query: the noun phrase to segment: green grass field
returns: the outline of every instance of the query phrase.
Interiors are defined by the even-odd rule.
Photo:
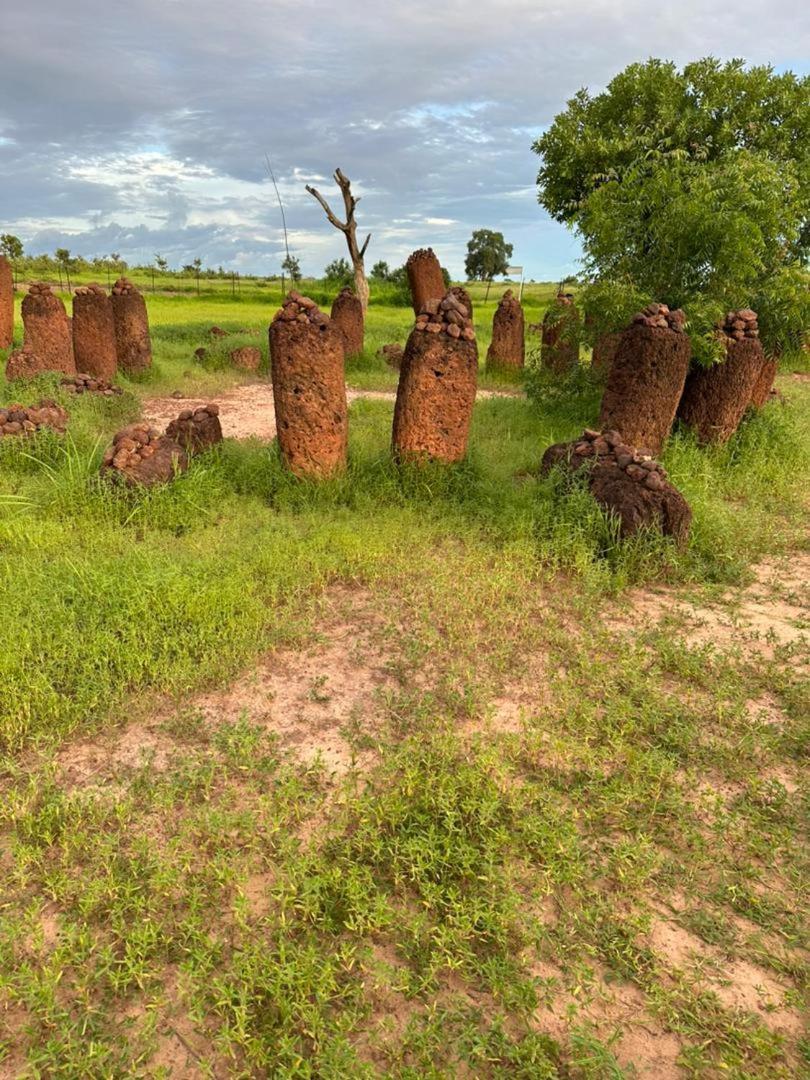
[[[192,356],[215,324],[265,345],[278,292],[243,288],[242,296],[149,294],[155,370],[116,399],[71,399],[68,436],[0,441],[0,540],[4,596],[0,649],[0,1075],[35,1077],[677,1077],[787,1078],[809,1074],[807,893],[808,747],[810,385],[805,374],[780,374],[782,400],[747,418],[727,447],[704,451],[682,430],[671,438],[662,461],[695,510],[692,540],[684,552],[654,536],[623,544],[585,490],[569,492],[536,472],[544,448],[594,422],[600,390],[584,373],[559,387],[533,376],[531,393],[478,401],[468,460],[456,469],[397,470],[389,458],[391,402],[359,399],[351,406],[349,472],[323,485],[296,482],[283,471],[274,445],[228,440],[164,490],[124,494],[97,483],[98,464],[111,433],[140,413],[142,399],[173,392],[210,397],[246,378],[225,366],[223,345],[204,368]],[[408,309],[371,303],[365,353],[347,366],[347,383],[361,389],[394,389],[397,375],[375,355],[381,343],[404,340],[412,320]],[[0,384],[0,402],[60,395],[55,378],[28,387]],[[499,288],[473,297],[482,359]],[[527,323],[539,320],[554,288],[527,287]],[[516,389],[484,375],[482,386]]]

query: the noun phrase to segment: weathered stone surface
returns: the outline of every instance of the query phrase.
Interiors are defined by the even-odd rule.
[[[0,438],[15,436],[28,436],[44,428],[49,428],[60,434],[64,433],[69,418],[66,410],[51,400],[43,399],[36,405],[26,407],[20,404],[11,404],[0,408]]]
[[[659,454],[671,429],[682,393],[691,357],[691,345],[687,334],[667,327],[634,322],[621,336],[603,394],[599,420],[600,426],[618,430],[630,445],[645,446],[654,454]]]
[[[242,346],[232,350],[229,355],[231,362],[237,369],[254,372],[258,371],[261,364],[262,356],[261,349],[256,346]],[[204,354],[206,350],[202,350]]]
[[[185,450],[190,457],[204,451],[221,442],[223,437],[219,416],[219,405],[209,404],[194,410],[183,410],[176,419],[170,422],[166,429],[165,434]]]
[[[149,487],[167,482],[188,468],[188,456],[185,450],[167,435],[162,435],[145,422],[138,422],[118,431],[105,452],[101,472],[115,477],[129,486],[140,486]]]
[[[283,307],[278,311],[269,328],[271,371],[279,446],[286,466],[298,477],[322,478],[344,468],[347,460],[348,432],[348,414],[344,370],[344,342],[342,334],[329,317],[320,311],[313,300],[291,290]]]
[[[32,351],[24,346],[22,348],[15,350],[9,354],[6,364],[5,372],[7,380],[11,381],[17,379],[30,379],[46,370],[44,362]]]
[[[471,324],[474,323],[474,311],[472,301],[468,291],[462,286],[456,285],[450,287],[447,291],[447,295],[454,298],[467,309],[468,314]]]
[[[88,393],[109,397],[123,394],[122,388],[110,383],[91,374],[81,372],[74,376],[65,376],[61,381],[61,385],[66,392],[80,395]]]
[[[390,343],[382,346],[377,352],[377,356],[382,358],[391,367],[397,370],[401,368],[402,361],[404,354],[404,350],[403,346],[397,343]]]
[[[111,381],[115,376],[117,368],[117,357],[115,327],[111,300],[102,287],[95,283],[87,286],[77,287],[74,294],[72,328],[74,359],[78,371],[90,374],[102,380]]]
[[[475,335],[463,304],[448,294],[438,303],[433,299],[426,303],[407,342],[400,373],[393,423],[393,451],[398,460],[420,461],[429,460],[451,463],[461,461],[466,453],[477,385],[478,357]]]
[[[772,395],[775,379],[778,369],[778,359],[765,357],[751,395],[751,405],[756,408],[762,408],[770,399]]]
[[[343,336],[346,357],[362,354],[364,342],[364,315],[361,301],[350,287],[344,287],[338,295],[332,305],[331,312],[331,320]]]
[[[627,444],[616,430],[601,433],[587,430],[580,438],[568,443],[555,444],[546,450],[542,458],[541,471],[545,475],[556,466],[561,466],[573,474],[586,467],[590,490],[599,505],[618,516],[621,537],[626,538],[645,528],[654,528],[684,544],[688,538],[692,517],[691,509],[682,495],[667,477],[666,470],[647,453]]]
[[[75,373],[70,323],[62,300],[53,294],[49,285],[42,283],[32,283],[22,303],[22,315],[24,327],[24,337],[23,348],[42,362],[42,371],[58,371],[67,374]]]
[[[137,375],[148,369],[152,363],[152,352],[147,310],[144,298],[127,278],[123,277],[117,280],[113,286],[111,298],[114,319],[117,359],[118,366],[128,375]]]
[[[488,350],[486,363],[488,369],[514,371],[523,369],[525,362],[525,347],[524,316],[522,306],[514,296],[511,290],[507,290],[498,305],[493,317],[492,340]]]
[[[579,315],[570,294],[558,294],[555,302],[545,314],[542,326],[541,362],[544,367],[558,374],[566,374],[576,369],[579,362],[579,349],[580,327]]]
[[[695,432],[698,442],[703,445],[726,442],[734,434],[749,404],[766,360],[758,338],[747,336],[738,338],[729,336],[726,360],[708,368],[695,367],[689,372],[677,415]]]
[[[11,264],[5,256],[0,255],[0,349],[7,349],[12,345],[14,324],[14,297],[13,272]]]
[[[592,353],[591,367],[595,374],[606,377],[610,370],[622,335],[621,331],[604,334],[595,342]]]
[[[445,296],[445,286],[440,264],[432,248],[415,250],[409,257],[406,263],[406,270],[414,311],[418,316],[429,300],[440,299]]]

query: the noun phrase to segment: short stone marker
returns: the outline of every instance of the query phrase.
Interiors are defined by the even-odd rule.
[[[39,371],[53,371],[74,374],[76,370],[73,355],[71,328],[63,301],[52,292],[50,285],[43,283],[32,283],[22,303],[22,315],[24,327],[23,350],[42,364]]]
[[[147,310],[144,298],[131,281],[125,277],[121,277],[114,284],[111,296],[115,330],[117,362],[121,370],[128,375],[138,375],[152,366],[152,351]]]

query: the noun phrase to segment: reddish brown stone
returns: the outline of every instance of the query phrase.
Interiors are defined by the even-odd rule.
[[[406,263],[406,272],[411,293],[414,312],[418,314],[423,309],[427,302],[433,299],[441,299],[445,294],[445,286],[440,264],[432,248],[415,250],[409,257]]]
[[[229,355],[232,364],[237,368],[247,371],[256,372],[260,367],[262,358],[261,349],[256,346],[242,346],[231,351]]]
[[[149,487],[169,481],[188,468],[188,456],[185,450],[167,435],[162,435],[154,428],[143,422],[138,422],[118,431],[104,454],[101,472],[115,477],[129,486],[140,486]]]
[[[407,342],[400,373],[393,423],[393,451],[398,460],[422,461],[430,459],[447,463],[459,462],[465,457],[477,386],[478,356],[474,333],[469,322],[463,327],[449,320],[449,312],[456,309],[450,308],[430,317],[441,320],[420,326],[418,321]]]
[[[467,309],[467,316],[472,323],[474,317],[474,312],[471,298],[467,290],[463,286],[457,285],[449,288],[447,295],[452,296]]]
[[[593,372],[605,378],[610,370],[622,335],[621,331],[604,334],[595,342],[592,353],[591,367]]]
[[[17,379],[30,379],[46,370],[42,360],[29,349],[23,347],[10,353],[6,365],[5,372],[7,380],[11,381]]]
[[[698,442],[704,445],[711,443],[724,443],[734,434],[748,406],[765,362],[763,350],[758,339],[748,337],[740,340],[734,339],[728,343],[726,360],[708,368],[696,367],[689,373],[678,410],[678,416],[695,431]]]
[[[506,290],[493,316],[492,340],[487,353],[486,368],[494,370],[522,370],[525,362],[524,316],[522,306],[510,290]]]
[[[13,341],[14,319],[14,291],[12,266],[5,256],[0,255],[0,349],[5,349],[11,347]]]
[[[0,408],[0,437],[13,436],[28,436],[44,428],[49,428],[60,434],[64,433],[68,420],[68,415],[65,409],[51,400],[43,399],[36,405],[27,407],[20,404],[11,404]]]
[[[144,298],[129,280],[122,277],[113,286],[111,298],[115,329],[117,360],[118,366],[128,375],[136,375],[148,369],[152,363],[152,353],[147,310]]]
[[[663,327],[634,323],[621,335],[602,399],[599,422],[601,426],[618,430],[629,444],[648,447],[654,453],[659,453],[671,429],[684,385],[691,356],[691,346],[687,334]]]
[[[115,377],[117,366],[115,327],[111,300],[99,285],[92,284],[85,287],[78,287],[74,292],[72,330],[74,357],[77,370],[109,382]]]
[[[383,345],[377,352],[377,356],[382,358],[391,367],[397,370],[401,368],[402,361],[404,353],[404,347],[397,343]]]
[[[350,287],[344,287],[338,295],[332,305],[331,312],[331,319],[343,336],[346,356],[356,356],[363,352],[364,340],[364,317],[362,303]]]
[[[576,369],[579,362],[579,340],[580,334],[579,315],[571,297],[566,294],[560,294],[544,316],[542,330],[541,362],[544,367],[558,374],[566,374]]]
[[[66,392],[81,395],[88,393],[98,394],[104,396],[112,396],[121,395],[124,391],[119,387],[88,373],[78,373],[74,376],[66,376],[62,378],[61,385]]]
[[[49,285],[42,283],[32,283],[22,303],[22,313],[24,328],[24,349],[43,363],[42,371],[60,371],[67,374],[75,373],[70,325],[63,301],[53,294]]]
[[[269,327],[271,371],[279,446],[286,465],[296,476],[322,478],[342,469],[346,465],[348,438],[348,411],[345,386],[343,336],[331,319],[319,310],[312,300],[292,291]]]
[[[751,405],[756,408],[762,408],[769,400],[772,392],[778,368],[778,359],[765,357],[751,395]]]
[[[222,441],[222,432],[219,416],[219,407],[214,403],[194,410],[183,410],[176,419],[170,422],[166,429],[165,434],[184,449],[190,457],[208,449]]]

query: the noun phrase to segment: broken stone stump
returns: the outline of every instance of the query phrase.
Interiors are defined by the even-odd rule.
[[[630,326],[622,333],[607,380],[600,408],[599,427],[618,430],[628,444],[647,447],[654,454],[659,454],[670,432],[683,390],[691,357],[691,343],[684,330],[685,317],[680,309],[672,311],[664,304],[652,304],[635,316]]]
[[[432,248],[415,250],[409,257],[406,263],[406,273],[411,294],[414,311],[417,316],[423,309],[426,303],[431,300],[441,300],[445,294],[445,286],[440,264]]]
[[[222,431],[219,416],[219,405],[209,404],[195,410],[187,409],[180,412],[179,416],[167,426],[165,434],[184,449],[190,458],[208,449],[222,441]]]
[[[150,368],[152,363],[152,352],[147,310],[144,298],[129,279],[121,277],[115,283],[112,289],[111,300],[114,319],[117,359],[118,366],[128,375],[136,375]]]
[[[524,316],[521,304],[514,296],[511,290],[506,290],[493,316],[492,340],[487,353],[486,366],[491,370],[522,371],[525,363],[525,347]]]
[[[43,399],[36,405],[27,407],[19,404],[11,404],[0,408],[0,438],[31,435],[44,428],[48,428],[60,434],[64,433],[69,418],[66,410],[51,400]]]
[[[229,354],[230,360],[234,367],[245,371],[256,372],[260,368],[262,357],[261,349],[256,346],[242,346],[232,350]],[[201,351],[205,354],[205,349]]]
[[[5,256],[0,255],[0,349],[7,349],[13,344],[14,318],[14,294],[13,273],[11,264]]]
[[[450,463],[461,461],[465,457],[477,387],[478,355],[474,331],[466,307],[448,293],[443,299],[427,301],[407,342],[401,367],[394,414],[392,443],[395,457],[401,461],[435,461]]]
[[[72,328],[74,359],[78,371],[93,375],[102,380],[111,381],[115,376],[117,368],[117,358],[115,325],[111,300],[102,287],[95,284],[77,287],[74,294]]]
[[[44,363],[31,349],[24,347],[13,351],[9,355],[6,363],[5,372],[7,380],[11,381],[17,379],[31,379],[45,370]]]
[[[695,367],[689,372],[677,414],[695,433],[699,444],[724,443],[734,434],[751,400],[766,361],[760,341],[756,314],[750,309],[729,312],[720,332],[724,340],[727,359],[710,367]]]
[[[683,496],[667,477],[666,470],[644,449],[639,449],[627,444],[617,430],[598,432],[587,429],[580,438],[568,443],[558,443],[548,448],[543,455],[540,473],[547,474],[556,466],[560,466],[572,475],[587,469],[588,486],[597,503],[605,510],[616,515],[620,525],[620,535],[624,539],[646,528],[654,528],[666,536],[672,536],[681,546],[687,542],[692,520],[691,509]]]
[[[52,293],[50,285],[43,283],[32,283],[22,303],[22,315],[24,327],[23,349],[38,359],[42,363],[41,371],[54,371],[72,374],[76,371],[73,355],[72,338],[70,323],[62,300]]]
[[[344,468],[347,460],[348,432],[348,412],[344,372],[344,339],[339,329],[326,314],[320,311],[314,301],[292,290],[269,327],[270,362],[279,446],[286,467],[298,477],[323,478]]]
[[[397,370],[401,368],[402,361],[404,354],[404,350],[403,346],[397,343],[390,343],[382,346],[377,352],[377,356],[385,360],[387,365]]]
[[[116,478],[127,485],[149,487],[168,482],[188,468],[188,456],[185,450],[166,434],[162,435],[154,428],[144,422],[138,422],[122,429],[116,433],[111,444],[105,452],[102,467],[102,473]]]
[[[331,319],[343,336],[346,356],[356,356],[363,352],[364,340],[364,317],[362,303],[351,288],[345,286],[338,295],[332,305],[331,312]]]
[[[572,294],[557,294],[555,302],[545,313],[542,325],[541,364],[547,369],[557,374],[563,375],[572,372],[579,366],[580,325],[579,314],[574,304]]]

